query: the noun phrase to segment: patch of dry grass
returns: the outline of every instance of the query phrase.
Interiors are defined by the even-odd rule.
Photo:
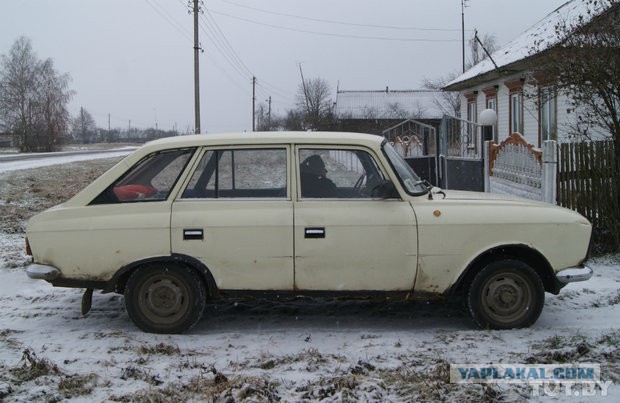
[[[25,232],[25,226],[28,219],[37,213],[55,205],[65,202],[120,160],[120,158],[112,158],[56,165],[40,168],[7,172],[0,176],[0,215],[4,218],[0,223],[0,232],[12,234]]]

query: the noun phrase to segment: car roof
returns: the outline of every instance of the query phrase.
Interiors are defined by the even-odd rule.
[[[362,145],[370,147],[378,147],[385,138],[377,135],[345,132],[292,132],[263,132],[231,133],[188,135],[163,138],[146,143],[142,148],[151,152],[165,149],[204,146],[233,145],[238,145],[293,144],[325,144]]]

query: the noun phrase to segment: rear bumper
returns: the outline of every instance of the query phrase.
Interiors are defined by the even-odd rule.
[[[29,278],[34,279],[43,280],[51,282],[60,276],[60,271],[56,268],[52,266],[46,265],[36,264],[32,264],[26,269],[26,273]]]
[[[32,264],[26,268],[26,272],[27,276],[32,279],[43,280],[47,281],[56,287],[85,288],[105,290],[109,292],[114,290],[114,283],[110,282],[84,279],[66,278],[62,276],[60,270],[53,266],[40,264]]]
[[[564,269],[555,274],[558,281],[562,284],[567,284],[573,282],[585,281],[591,278],[593,274],[593,270],[589,267],[584,265],[577,267],[572,267]]]

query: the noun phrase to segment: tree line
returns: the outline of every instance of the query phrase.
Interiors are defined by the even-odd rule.
[[[18,146],[21,152],[38,151],[53,151],[68,140],[83,143],[123,141],[142,141],[162,137],[178,135],[177,131],[164,131],[153,129],[140,130],[136,128],[123,133],[119,129],[107,130],[97,128],[95,121],[86,109],[82,108],[73,119],[68,112],[68,105],[75,93],[69,87],[70,75],[56,70],[52,59],[40,60],[34,51],[30,39],[21,36],[15,42],[7,54],[0,56],[0,132],[13,133],[17,138]],[[304,79],[299,85],[295,97],[295,105],[281,116],[270,112],[263,103],[258,105],[256,119],[256,127],[258,131],[278,131],[282,130],[299,131],[326,131],[351,130],[336,116],[330,85],[325,79],[319,78]],[[450,104],[459,95],[447,94],[438,101],[440,108],[450,114],[458,114],[460,107]],[[390,110],[391,116],[381,116],[382,119],[404,119],[414,117],[395,104]],[[427,88],[438,90],[436,83],[427,82]],[[367,118],[374,120],[373,111],[369,110]],[[377,128],[365,128],[373,130]]]
[[[87,110],[82,107],[77,116],[72,118],[68,110],[68,105],[75,93],[69,86],[71,79],[70,74],[57,71],[52,59],[40,60],[33,49],[31,41],[23,36],[16,40],[6,55],[0,55],[0,132],[11,133],[16,137],[18,149],[22,152],[41,151],[46,152],[57,150],[63,143],[76,141],[82,143],[125,141],[145,141],[179,134],[175,131],[165,131],[151,128],[146,130],[135,128],[121,133],[120,129],[104,130],[97,128],[95,121]]]
[[[57,72],[52,59],[40,60],[32,48],[30,40],[25,37],[19,37],[6,55],[0,56],[0,128],[17,135],[20,151],[53,151],[57,146],[60,138],[66,133],[70,120],[70,115],[67,106],[74,93],[69,87],[70,75]]]

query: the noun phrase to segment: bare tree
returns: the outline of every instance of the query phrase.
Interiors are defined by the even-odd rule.
[[[51,59],[40,61],[33,50],[30,40],[25,37],[20,37],[15,41],[8,54],[0,56],[0,124],[3,128],[18,135],[21,152],[34,150],[51,151],[58,143],[59,138],[66,132],[69,119],[67,105],[73,94],[68,88],[70,77],[66,74],[57,74]]]
[[[481,37],[479,37],[477,31],[476,31],[475,35],[469,41],[470,58],[466,64],[466,68],[470,68],[474,66],[482,61],[488,57],[487,52],[491,54],[497,50],[497,42],[495,34],[485,34]]]
[[[287,115],[284,119],[283,127],[287,130],[297,131],[304,130],[304,116],[305,114],[301,112],[297,109],[292,109],[287,111]]]
[[[389,103],[386,107],[385,116],[383,117],[390,119],[399,119],[403,120],[407,119],[411,117],[408,111],[401,106],[397,101],[393,103]]]
[[[25,37],[20,37],[14,44],[10,50],[8,56],[2,55],[0,59],[0,121],[4,129],[13,132],[18,135],[20,148],[25,151],[28,143],[28,136],[32,134],[34,124],[31,113],[32,103],[35,99],[36,91],[37,60],[30,43]]]
[[[266,108],[264,103],[259,103],[257,107],[256,114],[256,130],[259,131],[269,131],[267,114],[265,111]]]
[[[543,41],[532,51],[543,55],[543,71],[548,81],[554,83],[558,94],[564,94],[570,104],[569,109],[576,117],[576,123],[567,129],[573,138],[590,140],[594,133],[605,136],[613,142],[613,158],[609,163],[607,172],[592,175],[604,175],[610,179],[609,200],[615,200],[615,208],[610,208],[603,219],[605,241],[617,249],[620,244],[620,234],[617,229],[620,224],[620,138],[620,28],[618,22],[620,18],[620,0],[585,0],[586,8],[583,14],[573,21],[560,21],[554,26],[559,44],[550,49],[546,49]]]
[[[449,91],[443,91],[444,87],[458,75],[454,73],[451,73],[446,76],[435,79],[425,79],[423,84],[425,88],[437,91],[441,91],[441,94],[432,101],[435,105],[443,114],[451,116],[459,117],[461,108],[461,98],[459,92]]]
[[[305,129],[314,130],[322,130],[326,129],[333,124],[334,119],[333,114],[332,101],[330,95],[331,91],[328,82],[320,78],[315,78],[306,80],[300,84],[297,94],[297,104],[298,110],[302,112],[304,116]]]
[[[41,121],[44,126],[42,131],[44,138],[44,148],[48,151],[53,150],[62,136],[66,134],[70,118],[67,105],[74,93],[67,88],[70,78],[68,74],[59,74],[54,70],[52,59],[48,59],[40,64],[39,86],[38,90],[41,116]]]
[[[83,108],[80,108],[80,111],[77,116],[73,119],[72,130],[72,134],[74,138],[79,141],[83,144],[86,144],[94,142],[97,131],[96,123],[89,112]]]
[[[560,44],[547,52],[550,56],[545,59],[544,71],[549,77],[553,77],[558,92],[566,95],[570,102],[572,111],[578,111],[577,123],[573,128],[573,135],[589,138],[592,131],[604,131],[608,137],[614,139],[616,156],[620,160],[620,50],[620,26],[616,23],[620,17],[620,3],[616,0],[586,0],[588,7],[587,13],[597,15],[591,23],[582,26],[583,17],[576,22],[560,21],[555,28]]]

